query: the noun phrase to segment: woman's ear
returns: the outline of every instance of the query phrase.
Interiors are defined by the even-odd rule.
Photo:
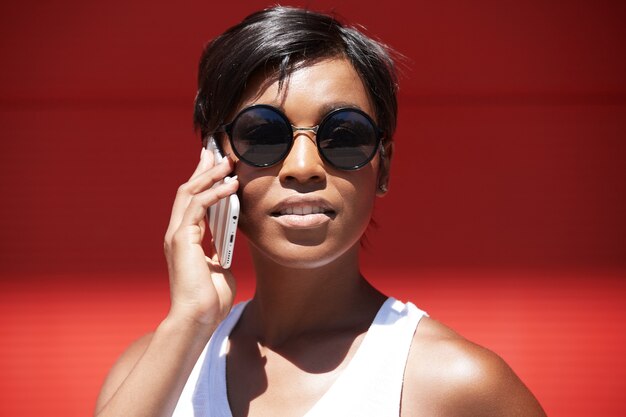
[[[380,149],[380,160],[378,178],[378,182],[377,186],[376,195],[380,197],[384,196],[387,193],[390,175],[390,170],[394,147],[393,141],[392,140],[383,143]]]

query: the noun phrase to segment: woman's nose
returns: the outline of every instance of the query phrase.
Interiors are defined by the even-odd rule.
[[[284,160],[279,175],[281,182],[295,181],[302,184],[312,182],[323,182],[326,178],[326,172],[324,167],[324,163],[319,154],[315,140],[315,133],[309,130],[295,131],[294,142],[290,151]]]

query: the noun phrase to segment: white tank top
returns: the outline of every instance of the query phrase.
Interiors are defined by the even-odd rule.
[[[413,337],[420,319],[427,314],[411,303],[403,303],[390,297],[383,304],[350,362],[329,389],[311,409],[306,413],[305,417],[357,416],[362,417],[399,417],[400,405],[405,366]],[[240,317],[247,302],[234,306],[230,313],[217,329],[201,354],[182,392],[172,417],[232,417],[228,401],[226,385],[226,357],[229,335]]]

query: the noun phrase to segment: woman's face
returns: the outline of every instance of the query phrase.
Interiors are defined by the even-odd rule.
[[[269,168],[257,168],[238,161],[235,169],[240,181],[239,195],[241,200],[240,228],[249,239],[255,256],[264,256],[281,265],[299,268],[313,268],[325,265],[352,251],[358,251],[359,241],[369,223],[377,188],[379,158],[378,153],[369,164],[356,171],[345,171],[337,169],[324,162],[318,153],[313,131],[297,131],[289,155],[281,162]],[[258,80],[247,89],[240,106],[235,113],[253,104],[267,104],[281,109],[294,126],[308,127],[317,125],[328,112],[339,107],[355,107],[364,111],[374,119],[374,108],[358,75],[350,63],[343,58],[325,60],[293,72],[279,92],[278,81],[263,89],[263,80]]]

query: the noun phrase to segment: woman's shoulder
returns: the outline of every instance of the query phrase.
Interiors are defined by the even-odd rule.
[[[496,354],[464,338],[445,325],[428,317],[423,317],[414,336],[406,368],[402,404],[402,417],[415,415],[470,416],[546,416],[538,402],[509,366]]]

